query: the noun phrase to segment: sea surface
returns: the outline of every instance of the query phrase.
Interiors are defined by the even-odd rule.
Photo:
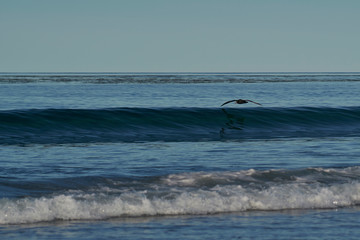
[[[0,73],[0,239],[6,239],[358,239],[360,235],[360,73]],[[230,103],[220,107],[226,101],[239,98],[255,101],[262,105],[252,103],[242,104]]]

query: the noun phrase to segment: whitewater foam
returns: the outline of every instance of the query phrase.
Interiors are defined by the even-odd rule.
[[[355,167],[338,170],[333,169],[279,170],[258,171],[253,169],[236,172],[199,173],[188,173],[168,175],[149,182],[139,182],[137,186],[117,188],[115,183],[111,186],[100,186],[94,187],[90,190],[71,190],[40,197],[4,198],[0,199],[0,224],[17,224],[59,220],[102,219],[117,217],[130,217],[168,215],[214,214],[218,213],[250,211],[256,210],[267,211],[293,209],[316,209],[346,207],[360,205],[360,193],[359,168]],[[322,176],[330,172],[331,176]]]

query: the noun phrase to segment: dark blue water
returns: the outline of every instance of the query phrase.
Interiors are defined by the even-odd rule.
[[[307,238],[320,239],[357,238],[360,232],[358,224],[360,197],[360,105],[360,73],[262,73],[140,74],[97,73],[11,74],[0,74],[0,229],[3,239],[35,238],[90,239],[120,238],[129,239],[185,239],[251,238],[272,239]],[[263,105],[231,103],[220,108],[221,103],[236,98],[250,99]]]
[[[1,133],[0,144],[18,144],[51,143],[62,144],[66,143],[145,142],[186,142],[257,139],[295,138],[343,137],[360,137],[360,107],[333,108],[321,107],[261,108],[242,109],[208,108],[199,108],[185,107],[183,108],[120,108],[98,109],[33,109],[0,111],[1,124],[0,129]]]

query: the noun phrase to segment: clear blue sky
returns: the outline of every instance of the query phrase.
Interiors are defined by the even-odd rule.
[[[212,72],[277,71],[360,71],[360,0],[193,0],[0,0],[0,72],[60,72],[64,71],[107,72],[197,72],[208,71]]]

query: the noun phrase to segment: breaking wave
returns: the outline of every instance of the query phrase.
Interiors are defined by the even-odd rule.
[[[213,214],[229,212],[260,211],[295,209],[320,209],[356,206],[360,204],[360,166],[343,168],[310,168],[294,170],[258,170],[252,169],[233,172],[192,172],[173,174],[163,176],[138,178],[104,177],[89,177],[43,180],[43,182],[32,182],[22,183],[18,181],[0,180],[0,187],[7,187],[9,192],[22,193],[26,195],[0,198],[0,224],[18,224],[60,220],[88,220],[129,217],[173,215]],[[37,189],[33,193],[31,189]]]

